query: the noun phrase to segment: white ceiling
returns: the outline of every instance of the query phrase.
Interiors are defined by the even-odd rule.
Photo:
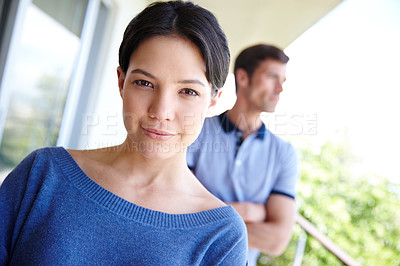
[[[210,10],[218,19],[227,36],[233,60],[241,50],[248,46],[259,43],[267,43],[275,45],[283,49],[285,48],[298,37],[324,16],[344,0],[191,0],[195,3]],[[149,0],[148,2],[154,2]]]

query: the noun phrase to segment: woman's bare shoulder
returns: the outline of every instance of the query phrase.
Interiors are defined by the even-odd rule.
[[[226,204],[215,196],[210,192],[200,183],[196,177],[194,177],[196,181],[197,185],[198,193],[200,199],[202,199],[198,202],[201,202],[202,205],[205,210],[213,209],[226,206]]]
[[[81,150],[67,149],[67,150],[74,160],[86,175],[93,180],[99,183],[110,171],[109,163],[114,153],[108,148],[104,148],[102,149],[85,150]]]

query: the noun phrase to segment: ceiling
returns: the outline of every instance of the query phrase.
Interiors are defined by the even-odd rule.
[[[195,0],[194,2],[208,9],[214,13],[219,21],[228,38],[232,58],[235,58],[240,51],[248,46],[259,43],[267,43],[275,45],[283,49],[287,46],[344,0]]]
[[[333,9],[344,0],[191,0],[195,3],[210,10],[218,19],[228,38],[232,58],[235,58],[241,50],[248,46],[259,43],[267,43],[275,45],[283,49],[285,48],[320,19],[330,12]]]

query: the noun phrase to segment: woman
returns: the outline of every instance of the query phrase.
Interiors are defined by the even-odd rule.
[[[172,1],[152,4],[135,17],[126,28],[119,52],[118,85],[123,104],[124,121],[128,136],[121,145],[97,150],[66,150],[61,147],[36,150],[22,161],[6,179],[0,190],[0,264],[124,264],[147,265],[242,265],[246,263],[247,239],[244,223],[234,210],[211,195],[197,180],[186,166],[186,148],[197,138],[208,109],[216,103],[218,96],[218,88],[222,87],[227,75],[229,63],[229,52],[225,36],[213,15],[206,10],[189,2]]]

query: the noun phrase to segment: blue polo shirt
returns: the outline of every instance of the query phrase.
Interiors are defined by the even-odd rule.
[[[294,199],[296,194],[295,187],[299,177],[299,165],[297,153],[292,145],[271,133],[263,124],[260,129],[242,140],[243,133],[228,119],[226,112],[218,116],[207,118],[204,123],[202,131],[196,141],[187,150],[187,162],[189,167],[200,181],[210,192],[223,201],[227,202],[240,201],[246,201],[265,204],[270,194],[280,194]],[[249,253],[249,265],[252,265],[251,256],[257,258],[259,253],[254,251]]]
[[[296,151],[292,145],[271,133],[263,124],[259,130],[242,140],[243,133],[229,120],[225,112],[218,116],[206,119],[202,130],[196,141],[188,148],[187,157],[188,166],[207,189],[216,196],[225,202],[238,201],[248,201],[256,203],[265,203],[271,193],[281,194],[292,198],[296,196],[295,188],[299,175],[299,166]]]

